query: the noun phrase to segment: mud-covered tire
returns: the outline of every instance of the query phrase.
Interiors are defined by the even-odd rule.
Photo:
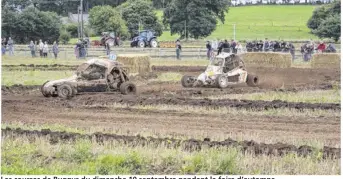
[[[216,79],[216,83],[218,88],[226,88],[228,85],[228,79],[226,75],[224,74],[219,75]]]
[[[47,97],[51,97],[51,95],[44,92],[44,88],[45,84],[49,82],[50,81],[46,81],[40,88],[40,90],[43,96],[49,98]]]
[[[131,82],[128,81],[123,83],[120,86],[120,92],[125,95],[132,95],[137,93],[137,89],[135,84]]]
[[[73,88],[69,85],[68,84],[65,84],[58,86],[57,91],[59,97],[61,98],[68,99],[74,96],[75,95],[74,92]]]
[[[246,82],[248,86],[254,87],[258,86],[259,82],[259,80],[258,76],[253,75],[249,74],[248,73]]]
[[[182,86],[186,88],[189,88],[193,86],[194,82],[190,82],[189,79],[193,77],[191,76],[186,75],[182,77],[181,82]]]

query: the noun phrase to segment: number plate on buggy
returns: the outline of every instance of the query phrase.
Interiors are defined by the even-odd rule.
[[[214,74],[214,72],[212,71],[210,71],[208,72],[207,73],[208,76],[213,76]]]

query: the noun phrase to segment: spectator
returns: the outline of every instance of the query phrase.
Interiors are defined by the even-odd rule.
[[[47,42],[45,41],[44,45],[43,46],[43,57],[46,58],[47,58],[47,57],[49,50]]]
[[[263,45],[264,45],[262,40],[261,39],[258,43],[257,41],[257,45],[258,51],[263,51]]]
[[[329,43],[326,49],[326,52],[331,53],[336,53],[336,49],[334,45],[335,44]]]
[[[230,52],[230,45],[226,39],[222,45],[222,48],[223,52],[231,53]]]
[[[2,56],[3,54],[4,56],[6,52],[6,48],[5,45],[1,45]]]
[[[212,50],[217,49],[218,49],[218,42],[219,41],[216,40],[212,41],[211,47],[212,45]]]
[[[269,43],[268,38],[265,38],[265,40],[263,46],[263,51],[267,52],[268,50],[269,52]]]
[[[14,55],[14,49],[13,45],[14,45],[13,41],[10,36],[9,39],[7,43],[8,48],[9,52],[9,56],[10,54],[11,56]]]
[[[318,44],[317,49],[319,53],[323,53],[325,51],[326,47],[324,43],[323,42],[322,40],[319,45]]]
[[[176,55],[178,60],[180,60],[180,55],[182,48],[179,38],[176,42]]]
[[[44,44],[40,38],[39,43],[39,47],[40,57],[43,57],[43,52]]]
[[[287,44],[290,51],[290,53],[292,56],[292,60],[295,60],[295,48],[293,44],[291,43],[289,43]]]
[[[219,55],[222,51],[224,42],[223,41],[222,39],[218,45],[218,50],[217,55]]]
[[[56,60],[59,52],[58,43],[57,45],[56,40],[53,44],[52,50],[55,58]]]
[[[106,51],[106,55],[110,55],[110,51],[111,52],[109,43],[106,43],[105,46]]]
[[[76,59],[79,59],[79,49],[78,44],[76,44],[74,49],[74,53],[76,57]]]
[[[2,45],[5,46],[5,49],[7,44],[6,38],[3,38],[2,41]]]
[[[34,47],[34,57],[37,57],[36,53],[37,49],[38,41],[36,44],[36,41],[33,41]]]
[[[208,60],[210,60],[211,57],[212,47],[210,43],[210,41],[207,41],[206,45],[207,53]]]
[[[236,44],[235,49],[236,53],[240,54],[241,53],[243,52],[243,45],[242,47],[241,43],[237,42],[237,46]]]
[[[236,43],[232,38],[231,43],[231,49],[232,53],[233,53],[237,54],[236,47],[237,44]]]
[[[36,57],[35,56],[35,45],[33,41],[31,41],[28,47],[30,48],[32,58]]]

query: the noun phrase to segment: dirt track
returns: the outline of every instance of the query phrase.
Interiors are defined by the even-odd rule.
[[[207,88],[195,89],[183,89],[179,83],[157,83],[149,82],[145,79],[135,79],[140,82],[141,96],[137,97],[124,96],[116,94],[86,94],[77,96],[69,101],[57,98],[44,98],[38,90],[39,86],[24,86],[2,87],[2,122],[7,123],[22,123],[30,125],[62,125],[84,129],[94,132],[105,131],[112,133],[124,133],[133,134],[144,133],[148,135],[177,136],[182,136],[186,138],[200,136],[206,136],[217,139],[231,137],[260,142],[276,143],[282,141],[291,144],[308,141],[315,141],[330,146],[340,146],[340,117],[315,116],[303,117],[272,116],[267,114],[258,116],[254,116],[250,114],[221,114],[184,112],[166,107],[162,110],[148,106],[152,105],[167,106],[165,105],[178,106],[181,110],[183,105],[195,108],[201,106],[208,108],[228,107],[259,110],[288,108],[300,112],[305,109],[340,111],[340,104],[321,104],[291,103],[280,101],[252,101],[244,100],[240,101],[228,99],[212,100],[206,99],[206,96],[217,94],[240,94],[256,92],[275,91],[295,91],[313,89],[333,89],[332,82],[340,82],[340,71],[332,71],[321,69],[293,69],[254,68],[249,71],[260,75],[262,86],[258,88],[251,88],[244,85],[232,87],[224,90]],[[196,67],[178,67],[179,71],[185,70],[181,73],[198,74]],[[158,67],[157,73],[165,71],[178,71],[173,67]],[[203,97],[202,99],[190,99],[190,95],[194,96]],[[144,107],[140,109],[130,107],[131,105]],[[119,104],[127,107],[118,106]]]
[[[35,137],[48,137],[52,144],[62,141],[74,141],[81,138],[93,140],[94,138],[97,143],[102,143],[105,141],[114,141],[126,144],[130,146],[135,146],[139,145],[144,146],[148,145],[151,146],[157,146],[162,144],[167,147],[180,147],[186,150],[192,151],[195,150],[199,150],[203,148],[230,147],[238,147],[245,153],[251,153],[257,155],[262,155],[260,154],[269,155],[280,156],[291,153],[295,153],[301,156],[307,156],[316,152],[316,149],[310,146],[305,145],[298,147],[292,145],[280,143],[272,144],[258,143],[252,140],[250,141],[236,141],[229,138],[223,141],[212,141],[208,138],[206,138],[202,141],[193,139],[181,140],[170,138],[158,138],[150,137],[146,138],[139,136],[128,136],[112,134],[96,133],[91,135],[74,133],[58,132],[53,132],[48,129],[44,129],[40,131],[35,130],[33,131],[28,130],[5,128],[7,129],[2,129],[2,136],[9,137],[21,137],[25,136],[35,140]],[[341,158],[340,148],[333,148],[325,146],[318,151],[323,153],[322,159]]]

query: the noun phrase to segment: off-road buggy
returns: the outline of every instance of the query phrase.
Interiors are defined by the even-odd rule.
[[[104,59],[92,59],[80,65],[77,69],[76,74],[69,78],[45,82],[41,87],[41,91],[44,97],[53,97],[70,98],[80,93],[85,92],[110,92],[119,91],[124,95],[136,93],[136,85],[129,80],[128,73],[126,69],[118,62]]]
[[[210,60],[210,64],[207,67],[206,71],[200,74],[198,77],[194,76],[189,76],[187,75],[183,76],[181,82],[183,87],[212,87],[225,88],[231,85],[242,83],[246,83],[250,86],[255,87],[258,85],[259,80],[257,76],[250,74],[246,71],[245,65],[242,59],[237,55],[230,53],[222,53]]]

